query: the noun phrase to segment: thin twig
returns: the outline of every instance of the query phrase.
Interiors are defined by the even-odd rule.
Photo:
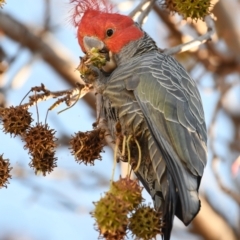
[[[36,109],[37,119],[37,123],[39,123],[39,114],[37,102],[36,101],[35,107],[36,105]],[[36,97],[36,91],[34,92],[35,94]]]
[[[214,128],[217,117],[218,112],[221,107],[221,99],[219,99],[216,105],[211,122],[208,132],[208,134],[211,138],[209,142],[209,146],[213,154],[213,156],[211,166],[212,170],[218,185],[222,191],[228,195],[240,206],[240,196],[238,193],[234,192],[230,189],[225,186],[222,182],[221,178],[218,173],[217,169],[217,165],[219,161],[219,159],[216,154],[214,148],[213,142],[214,138]]]
[[[212,169],[217,182],[219,187],[221,188],[221,190],[229,196],[240,206],[240,195],[237,193],[233,191],[227,187],[223,184],[221,178],[218,173],[217,171],[217,167],[219,160],[219,158],[215,157],[214,157],[212,161]]]
[[[54,44],[51,42],[55,42],[55,39],[48,40],[48,34],[44,34],[44,38],[41,38],[30,29],[23,24],[19,22],[11,16],[7,14],[0,10],[0,28],[3,33],[7,36],[13,40],[17,42],[22,46],[27,48],[33,53],[38,54],[45,61],[61,76],[70,84],[75,87],[77,82],[83,82],[80,77],[74,73],[75,66],[74,68],[75,63],[65,54],[61,57],[61,51],[54,46],[60,43]],[[85,99],[89,105],[93,108],[95,108],[95,99],[92,94],[88,94]]]
[[[140,26],[142,26],[144,22],[144,21],[148,15],[149,13],[152,9],[156,1],[157,0],[152,0],[148,2],[150,3],[149,4],[145,9],[143,5],[143,9],[141,13],[138,17],[138,22]]]
[[[129,135],[127,139],[127,143],[128,157],[128,162],[127,175],[130,175],[130,173],[129,169],[131,165],[131,154],[130,143],[129,143],[132,137],[132,135]]]
[[[210,15],[209,15],[205,17],[205,21],[208,29],[206,33],[207,34],[202,35],[191,41],[174,47],[163,50],[163,53],[167,55],[171,55],[187,51],[200,45],[204,43],[208,40],[210,40],[212,36],[215,32],[215,27],[214,22]]]
[[[142,157],[141,148],[139,142],[138,143],[137,139],[134,139],[138,149],[138,154],[139,154],[138,158],[138,162],[136,168],[132,171],[137,172],[141,164]]]
[[[145,18],[149,13],[156,1],[157,0],[146,0],[139,3],[139,5],[128,15],[131,17],[137,22],[138,22],[140,26],[142,25]]]
[[[44,31],[46,31],[50,30],[51,14],[51,4],[50,0],[45,0],[44,17]]]
[[[68,107],[58,112],[58,114],[59,114],[71,108],[77,103],[81,96],[81,91],[80,89],[77,97],[77,98],[73,104],[72,104]]]
[[[143,0],[145,1],[141,1],[137,7],[136,5],[136,8],[132,10],[129,14],[130,17],[134,18],[135,17],[137,13],[142,11],[142,8],[144,5],[145,4],[148,2],[150,2],[150,0]]]
[[[111,184],[110,182],[111,186],[114,180],[115,171],[117,162],[118,155],[118,151],[120,142],[118,138],[116,140],[114,152],[113,168],[112,171]]]

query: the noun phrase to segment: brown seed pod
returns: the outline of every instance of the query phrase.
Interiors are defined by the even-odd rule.
[[[24,148],[29,150],[29,153],[37,154],[40,156],[45,152],[49,151],[51,152],[55,150],[56,146],[56,140],[57,140],[54,135],[55,133],[54,129],[49,129],[49,126],[46,124],[38,123],[34,126],[29,128],[25,134],[24,133],[23,139],[26,143],[24,147]]]
[[[55,158],[56,139],[54,135],[55,133],[54,129],[49,129],[49,126],[46,124],[37,123],[35,127],[30,127],[24,135],[22,140],[26,142],[24,148],[29,150],[29,154],[31,154],[32,159],[29,165],[34,168],[36,173],[39,171],[43,172],[44,177],[48,171],[49,174],[53,169],[53,168],[57,166],[56,163],[57,158]]]
[[[11,177],[10,172],[12,168],[10,166],[9,160],[3,158],[3,154],[1,155],[0,156],[0,188],[4,187],[7,188],[7,184],[9,183],[8,181]]]
[[[100,233],[101,236],[108,240],[115,240],[113,239],[119,240],[124,239],[126,233],[128,221],[128,216],[127,218],[128,210],[128,205],[123,201],[116,196],[110,193],[107,193],[106,195],[97,202],[94,203],[95,207],[94,211],[90,214],[95,218],[96,222],[96,225],[97,229]]]
[[[158,234],[162,234],[162,231],[163,225],[161,221],[161,213],[156,212],[153,208],[150,207],[145,205],[140,205],[137,209],[131,216],[129,220],[129,230],[133,233],[131,234],[137,238],[138,239],[139,238],[144,240],[155,239]]]
[[[40,153],[42,154],[36,153],[32,153],[32,158],[30,164],[29,162],[29,166],[35,169],[35,174],[39,173],[37,172],[42,172],[43,176],[46,176],[46,173],[48,173],[52,172],[55,167],[57,167],[56,161],[57,159],[55,156],[55,152],[49,151],[44,151]]]
[[[110,191],[113,195],[117,196],[129,204],[129,209],[127,210],[131,211],[135,208],[144,200],[142,197],[142,189],[143,189],[139,184],[138,180],[132,180],[128,177],[126,178],[121,178],[117,181],[112,183]]]
[[[10,133],[10,134],[15,136],[17,135],[21,135],[28,129],[30,125],[33,120],[30,113],[28,111],[24,106],[20,105],[21,106],[15,106],[17,107],[12,106],[8,108],[1,108],[0,111],[0,116],[3,126],[4,132],[6,133]]]
[[[105,130],[101,129],[95,129],[95,130],[84,132],[78,132],[71,138],[70,143],[71,154],[75,156],[76,161],[80,163],[82,162],[86,164],[94,165],[94,161],[97,159],[101,160],[102,158],[100,154],[103,150],[102,150],[104,146],[104,136]]]

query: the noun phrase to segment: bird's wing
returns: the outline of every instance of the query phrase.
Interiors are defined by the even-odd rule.
[[[176,187],[175,189],[179,196],[181,204],[181,213],[178,217],[186,224],[190,222],[199,210],[198,190],[204,167],[206,164],[206,144],[207,140],[203,109],[200,96],[194,81],[190,78],[185,69],[170,56],[166,56],[158,54],[152,59],[151,64],[143,64],[133,76],[132,79],[128,79],[125,83],[128,90],[133,90],[134,94],[143,113],[152,136],[159,152],[166,164],[168,172],[171,176]],[[162,159],[152,158],[152,163],[157,175],[162,174],[161,164],[159,164]]]

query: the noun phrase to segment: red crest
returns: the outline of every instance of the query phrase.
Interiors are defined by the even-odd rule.
[[[91,10],[100,11],[106,13],[112,13],[113,6],[106,0],[70,0],[70,3],[72,3],[75,5],[73,9],[73,13],[72,18],[74,26],[77,27],[83,15],[87,10]]]

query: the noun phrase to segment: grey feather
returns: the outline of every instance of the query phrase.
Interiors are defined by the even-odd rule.
[[[169,240],[174,215],[178,216],[186,225],[193,219],[200,209],[200,204],[198,196],[198,190],[200,182],[207,159],[206,152],[207,137],[201,98],[195,83],[180,64],[170,56],[163,55],[155,48],[150,44],[154,44],[148,39],[150,45],[149,52],[143,52],[143,41],[138,42],[139,52],[133,42],[121,51],[121,53],[116,58],[119,65],[105,81],[107,83],[102,94],[103,98],[103,107],[106,119],[114,137],[115,132],[114,125],[118,120],[121,125],[123,135],[141,136],[142,160],[140,167],[137,173],[138,177],[146,189],[153,198],[156,210],[162,211],[167,222],[167,228],[164,238]],[[128,52],[131,56],[124,58]],[[146,34],[145,37],[149,38]]]

